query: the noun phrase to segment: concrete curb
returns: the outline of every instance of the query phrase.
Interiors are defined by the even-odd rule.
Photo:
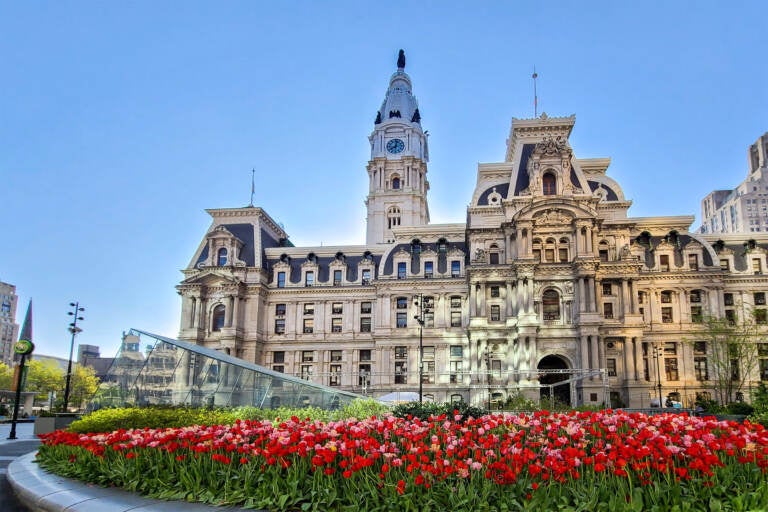
[[[33,512],[170,512],[181,510],[196,512],[215,512],[241,511],[244,509],[233,507],[216,507],[198,503],[190,503],[175,501],[164,501],[145,498],[121,489],[105,488],[58,476],[42,469],[34,461],[36,451],[15,459],[8,467],[7,480],[21,503]]]

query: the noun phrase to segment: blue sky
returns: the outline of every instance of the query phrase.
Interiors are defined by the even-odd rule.
[[[746,176],[746,148],[768,129],[768,39],[763,2],[394,2],[12,2],[0,0],[0,210],[4,218],[0,248],[0,280],[17,285],[20,322],[29,297],[34,300],[34,338],[38,353],[68,356],[68,302],[78,299],[86,309],[78,342],[102,346],[102,355],[114,355],[122,332],[132,327],[173,337],[178,333],[180,301],[174,288],[208,227],[206,208],[245,206],[250,200],[250,169],[256,169],[255,203],[284,225],[295,245],[364,243],[367,141],[400,49],[404,49],[425,129],[430,130],[430,209],[433,222],[463,222],[475,181],[477,162],[503,161],[511,117],[533,117],[532,68],[538,71],[539,110],[551,115],[577,115],[571,141],[576,157],[612,157],[609,173],[634,203],[630,216],[696,215],[698,225],[701,199],[713,189],[733,187]]]

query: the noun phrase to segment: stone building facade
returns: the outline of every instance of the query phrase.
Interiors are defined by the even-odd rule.
[[[287,234],[261,207],[208,209],[213,221],[185,271],[178,290],[182,298],[180,339],[210,347],[263,366],[330,386],[374,396],[421,389],[426,400],[495,404],[519,393],[532,398],[554,396],[567,403],[643,407],[670,394],[687,405],[712,388],[706,344],[694,343],[703,315],[723,316],[737,304],[765,308],[767,238],[715,237],[690,232],[694,216],[628,217],[630,202],[608,173],[609,158],[577,159],[569,142],[575,116],[513,119],[504,162],[479,165],[465,224],[430,224],[427,202],[429,153],[416,100],[402,54],[370,134],[371,158],[368,163],[367,232],[365,246],[294,247]],[[750,383],[768,379],[768,344],[764,344],[759,368],[750,375]]]

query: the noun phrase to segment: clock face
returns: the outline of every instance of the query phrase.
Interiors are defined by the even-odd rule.
[[[404,142],[400,139],[392,139],[387,142],[386,148],[388,152],[395,154],[402,152],[404,148]]]

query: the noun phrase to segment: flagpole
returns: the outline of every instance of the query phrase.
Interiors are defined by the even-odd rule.
[[[255,169],[252,169],[252,184],[251,188],[250,205],[248,206],[253,207],[253,203],[255,188]]]
[[[538,117],[537,110],[537,85],[536,80],[538,76],[537,72],[536,74],[535,65],[534,68],[532,76],[534,88],[534,118]]]

